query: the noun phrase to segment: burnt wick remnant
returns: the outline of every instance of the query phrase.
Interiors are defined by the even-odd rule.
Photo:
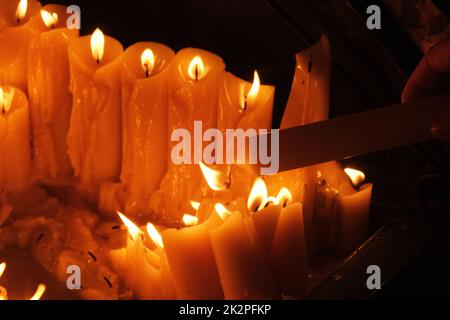
[[[94,261],[97,262],[97,259],[95,255],[90,251],[88,251],[89,256],[91,256]]]
[[[119,225],[115,225],[110,227],[112,230],[116,230],[120,228],[120,226]]]
[[[42,240],[43,236],[44,238],[44,233],[40,233],[38,237],[36,238],[35,243],[37,243]]]
[[[109,288],[112,288],[112,284],[108,278],[106,277],[104,277],[104,279],[107,284]]]

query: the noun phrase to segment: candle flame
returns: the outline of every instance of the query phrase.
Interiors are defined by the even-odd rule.
[[[276,198],[276,204],[281,205],[284,207],[290,202],[293,200],[293,197],[291,193],[287,188],[283,187],[279,192]]]
[[[200,206],[200,202],[194,201],[190,201],[190,203],[192,207],[194,210],[198,211]]]
[[[198,224],[198,217],[187,214],[184,214],[183,219],[183,224],[184,222],[185,226],[190,227],[194,226]]]
[[[12,102],[14,95],[14,90],[12,89],[8,92],[4,91],[2,87],[0,87],[0,107],[2,114],[3,114],[7,113],[10,109],[11,108]]]
[[[8,300],[7,292],[6,288],[5,288],[1,286],[0,287],[0,301],[3,301]]]
[[[226,218],[232,213],[227,209],[226,209],[224,205],[220,203],[216,203],[215,206],[215,210],[219,216],[222,220],[226,220]]]
[[[195,56],[191,61],[188,67],[188,74],[191,79],[195,81],[197,81],[201,79],[205,76],[205,66],[200,56]]]
[[[43,284],[39,284],[37,288],[35,293],[34,294],[30,299],[31,300],[40,300],[43,295],[44,294],[46,290],[46,286]]]
[[[199,164],[204,177],[209,187],[214,191],[219,191],[226,190],[227,186],[225,180],[222,173],[221,172],[210,168],[201,162]]]
[[[265,206],[267,202],[268,194],[267,187],[265,181],[261,178],[257,178],[254,183],[248,198],[247,205],[248,209],[252,212],[256,212],[262,210]]]
[[[350,168],[345,168],[344,170],[345,172],[349,177],[354,187],[359,187],[365,180],[365,174],[362,172],[361,171]]]
[[[16,18],[18,22],[25,18],[26,14],[27,14],[28,2],[27,0],[20,0],[20,1],[17,7],[16,12]]]
[[[144,50],[141,56],[141,63],[142,67],[144,70],[147,77],[150,75],[154,67],[155,63],[155,58],[154,54],[152,50],[147,48],[147,49]]]
[[[261,84],[260,83],[260,79],[257,71],[255,69],[254,74],[254,79],[251,87],[245,99],[244,109],[246,109],[248,105],[253,105],[256,100],[258,96],[260,89]]]
[[[100,63],[103,58],[104,52],[105,42],[105,38],[103,33],[98,27],[94,32],[91,37],[91,49],[92,55],[97,62],[98,63]]]
[[[164,248],[164,245],[163,240],[161,235],[156,228],[152,223],[148,223],[147,226],[147,232],[149,236],[155,244],[157,246],[162,249]]]
[[[4,262],[0,264],[0,278],[1,278],[6,268],[6,263]]]
[[[117,211],[118,214],[120,218],[127,228],[128,231],[133,241],[136,241],[138,238],[142,233],[142,232],[136,224],[135,224],[124,215],[121,213]]]
[[[54,28],[58,21],[58,17],[57,13],[49,13],[49,12],[45,10],[41,10],[40,12],[41,16],[42,19],[47,28]]]

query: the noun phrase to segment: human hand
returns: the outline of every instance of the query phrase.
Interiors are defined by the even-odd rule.
[[[422,59],[409,79],[403,92],[402,99],[404,103],[427,97],[428,96],[450,93],[450,37],[442,41],[432,48]],[[433,122],[431,130],[434,135],[442,139],[450,139],[450,113],[446,113]]]

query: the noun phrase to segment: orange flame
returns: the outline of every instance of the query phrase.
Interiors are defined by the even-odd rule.
[[[354,187],[359,187],[365,180],[365,174],[362,172],[361,171],[349,168],[345,168],[344,170],[345,172],[349,177]]]
[[[98,27],[93,34],[92,33],[90,44],[91,42],[91,51],[92,55],[97,62],[98,63],[100,63],[103,58],[104,54],[105,42],[105,38],[103,33]]]
[[[216,203],[215,206],[215,210],[219,216],[222,220],[226,220],[227,217],[231,215],[231,212],[227,209],[226,209],[224,205],[220,203]]]
[[[1,278],[6,268],[6,263],[4,262],[0,264],[0,278]]]
[[[49,13],[49,12],[45,10],[41,10],[40,12],[41,16],[42,19],[47,28],[54,28],[58,21],[58,17],[57,13]]]
[[[2,87],[0,87],[0,105],[1,113],[3,114],[7,113],[10,109],[12,104],[12,102],[14,95],[14,90],[12,89],[8,92],[4,91]]]
[[[150,75],[154,67],[155,63],[155,56],[152,50],[147,48],[147,49],[144,50],[141,56],[141,63],[142,67],[144,70],[147,77]]]
[[[161,235],[156,228],[152,223],[148,223],[147,226],[147,232],[149,236],[155,244],[158,247],[162,249],[164,248],[164,245],[163,240]]]
[[[267,202],[268,194],[267,187],[265,181],[261,178],[257,178],[254,183],[248,198],[247,205],[248,209],[252,212],[256,212],[262,210],[265,206]]]
[[[203,61],[200,56],[195,56],[191,61],[188,67],[188,74],[191,79],[195,81],[201,80],[206,74],[205,71],[205,66]]]
[[[40,300],[41,298],[44,294],[46,290],[46,286],[43,284],[39,284],[37,288],[35,293],[34,294],[30,299],[31,300]]]
[[[187,214],[184,214],[183,219],[183,224],[184,222],[185,226],[190,227],[194,226],[198,224],[198,217]]]
[[[260,79],[257,71],[255,69],[254,74],[254,79],[251,87],[246,97],[245,101],[245,105],[244,110],[247,106],[248,105],[253,105],[256,100],[258,96],[260,89],[261,84],[260,83]]]
[[[26,14],[27,14],[28,2],[27,0],[20,0],[20,1],[17,7],[16,12],[16,18],[18,22],[25,18]]]
[[[196,201],[190,201],[190,204],[194,210],[198,211],[200,207],[201,203]]]
[[[141,234],[143,233],[136,224],[135,224],[124,215],[121,213],[117,211],[118,214],[120,218],[127,228],[130,235],[133,241],[136,241]]]
[[[276,204],[280,205],[285,206],[290,202],[292,202],[293,198],[292,194],[291,193],[287,188],[283,187],[279,192],[276,198]]]
[[[226,190],[227,188],[225,181],[225,179],[220,171],[217,171],[208,167],[204,164],[201,161],[199,164],[204,177],[209,187],[214,191],[219,191]]]

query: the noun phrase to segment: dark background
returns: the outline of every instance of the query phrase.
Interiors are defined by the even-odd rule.
[[[406,78],[420,58],[420,54],[389,16],[385,9],[382,13],[382,31],[370,31],[365,27],[367,6],[378,1],[366,1],[322,0],[316,1],[286,0],[174,0],[121,1],[43,0],[42,4],[55,3],[80,6],[82,18],[82,34],[91,34],[98,26],[107,34],[117,38],[126,47],[138,41],[154,41],[163,43],[177,50],[186,47],[197,47],[212,51],[223,58],[229,71],[247,80],[252,80],[253,70],[257,68],[263,82],[276,85],[277,90],[275,102],[274,127],[278,126],[289,92],[294,70],[294,54],[320,40],[321,34],[326,33],[330,38],[334,61],[331,91],[331,116],[341,115],[398,101]]]

